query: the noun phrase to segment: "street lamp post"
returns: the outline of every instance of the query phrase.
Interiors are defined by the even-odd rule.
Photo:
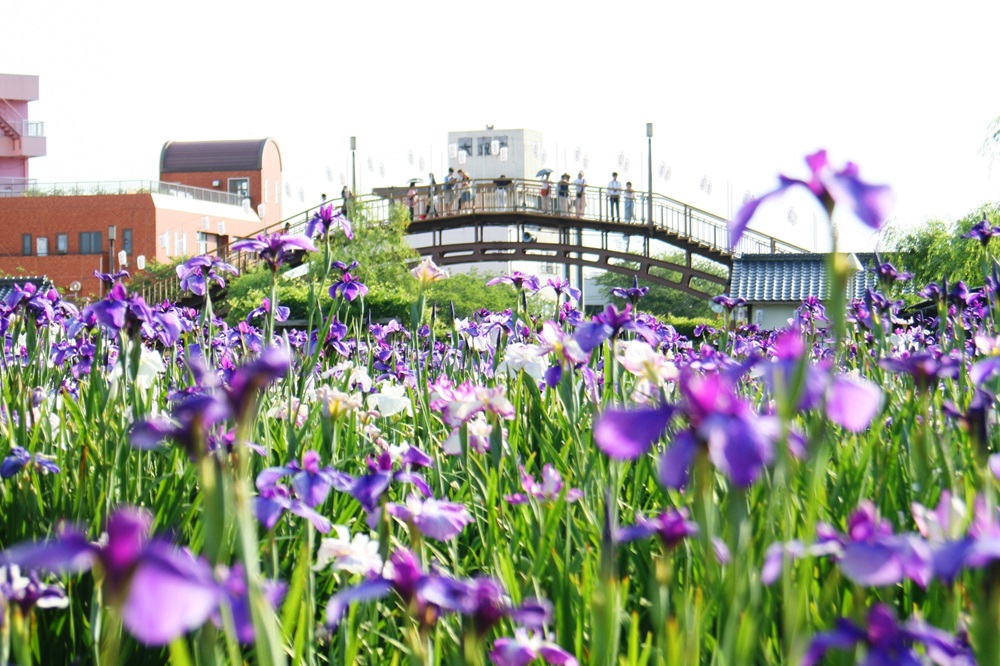
[[[109,273],[112,274],[116,273],[114,261],[115,257],[114,245],[115,247],[116,233],[117,230],[115,224],[108,227],[108,237],[110,245],[109,260]]]
[[[653,202],[652,197],[653,193],[652,176],[651,140],[653,135],[653,123],[646,123],[647,147],[647,156],[648,160],[647,167],[648,184],[647,203],[647,219],[648,231],[646,243],[646,253],[649,254],[649,240],[652,234],[653,228]]]
[[[356,180],[356,136],[350,136],[350,147],[352,155],[352,195],[357,195]]]

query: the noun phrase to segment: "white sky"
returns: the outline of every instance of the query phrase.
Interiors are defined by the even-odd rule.
[[[45,122],[49,155],[31,161],[31,176],[42,182],[157,178],[160,148],[168,140],[275,138],[282,150],[285,180],[294,189],[284,213],[297,211],[301,187],[307,205],[339,192],[342,178],[350,179],[349,136],[357,135],[359,191],[417,176],[419,160],[440,174],[449,130],[523,127],[542,131],[550,167],[576,172],[575,149],[588,158],[588,180],[604,185],[623,151],[631,164],[623,178],[644,183],[645,123],[654,122],[653,168],[670,167],[669,182],[654,174],[654,190],[725,216],[747,193],[772,189],[778,172],[804,177],[803,155],[825,146],[836,166],[853,159],[866,180],[892,184],[897,196],[896,223],[917,224],[931,215],[955,220],[983,203],[1000,199],[1000,176],[993,176],[980,150],[990,121],[1000,113],[995,54],[1000,3],[983,1],[947,3],[875,1],[802,2],[707,0],[585,3],[333,1],[231,2],[181,0],[161,5],[118,0],[38,0],[4,4],[0,71],[41,76],[41,100],[30,105],[31,118]],[[813,208],[802,197],[773,208],[761,229],[810,247]],[[848,249],[872,247],[868,234],[845,222],[840,235]],[[786,212],[794,205],[799,224],[789,227]],[[710,196],[699,188],[705,176],[713,182]]]

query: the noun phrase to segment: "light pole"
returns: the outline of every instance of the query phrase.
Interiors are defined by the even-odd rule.
[[[646,243],[646,253],[649,254],[649,244],[653,229],[653,202],[652,197],[653,193],[652,176],[651,140],[653,135],[653,123],[646,123],[647,147],[647,156],[648,160],[647,167],[648,182],[647,205],[647,219],[648,231]]]
[[[114,249],[116,237],[116,232],[117,230],[115,224],[108,227],[108,237],[110,245],[109,262],[109,273],[112,274],[116,273],[114,264],[115,254]]]
[[[350,147],[352,155],[352,195],[356,196],[357,192],[356,183],[356,136],[350,136]]]

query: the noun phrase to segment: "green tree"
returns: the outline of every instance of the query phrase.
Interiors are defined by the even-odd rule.
[[[919,227],[911,229],[891,227],[886,231],[885,238],[888,249],[882,256],[883,260],[890,261],[897,269],[910,271],[914,275],[913,282],[918,288],[930,282],[939,282],[944,279],[951,283],[961,280],[970,285],[983,284],[984,269],[996,256],[995,241],[990,241],[985,252],[981,242],[961,237],[985,217],[992,225],[1000,226],[1000,208],[995,204],[989,204],[977,209],[952,225],[939,219],[930,219]]]
[[[677,317],[690,318],[714,317],[709,300],[697,297],[679,290],[666,287],[639,277],[639,287],[648,287],[649,291],[639,303],[640,310],[665,318]],[[597,278],[597,283],[610,294],[612,287],[632,287],[631,279],[618,273],[606,272]],[[725,277],[725,270],[712,263],[695,259],[693,266],[705,272]],[[681,277],[679,273],[664,269],[654,268],[652,274],[676,282]],[[684,264],[684,254],[674,253],[658,255],[658,259],[678,264]],[[701,283],[696,286],[717,295],[723,292],[723,288],[713,283]],[[628,267],[638,273],[640,266],[636,263]]]

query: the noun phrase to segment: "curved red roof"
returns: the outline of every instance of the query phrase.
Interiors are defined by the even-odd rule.
[[[161,150],[160,173],[169,173],[258,170],[262,168],[264,149],[269,141],[274,143],[273,139],[267,138],[255,140],[239,140],[184,142],[168,141]]]

